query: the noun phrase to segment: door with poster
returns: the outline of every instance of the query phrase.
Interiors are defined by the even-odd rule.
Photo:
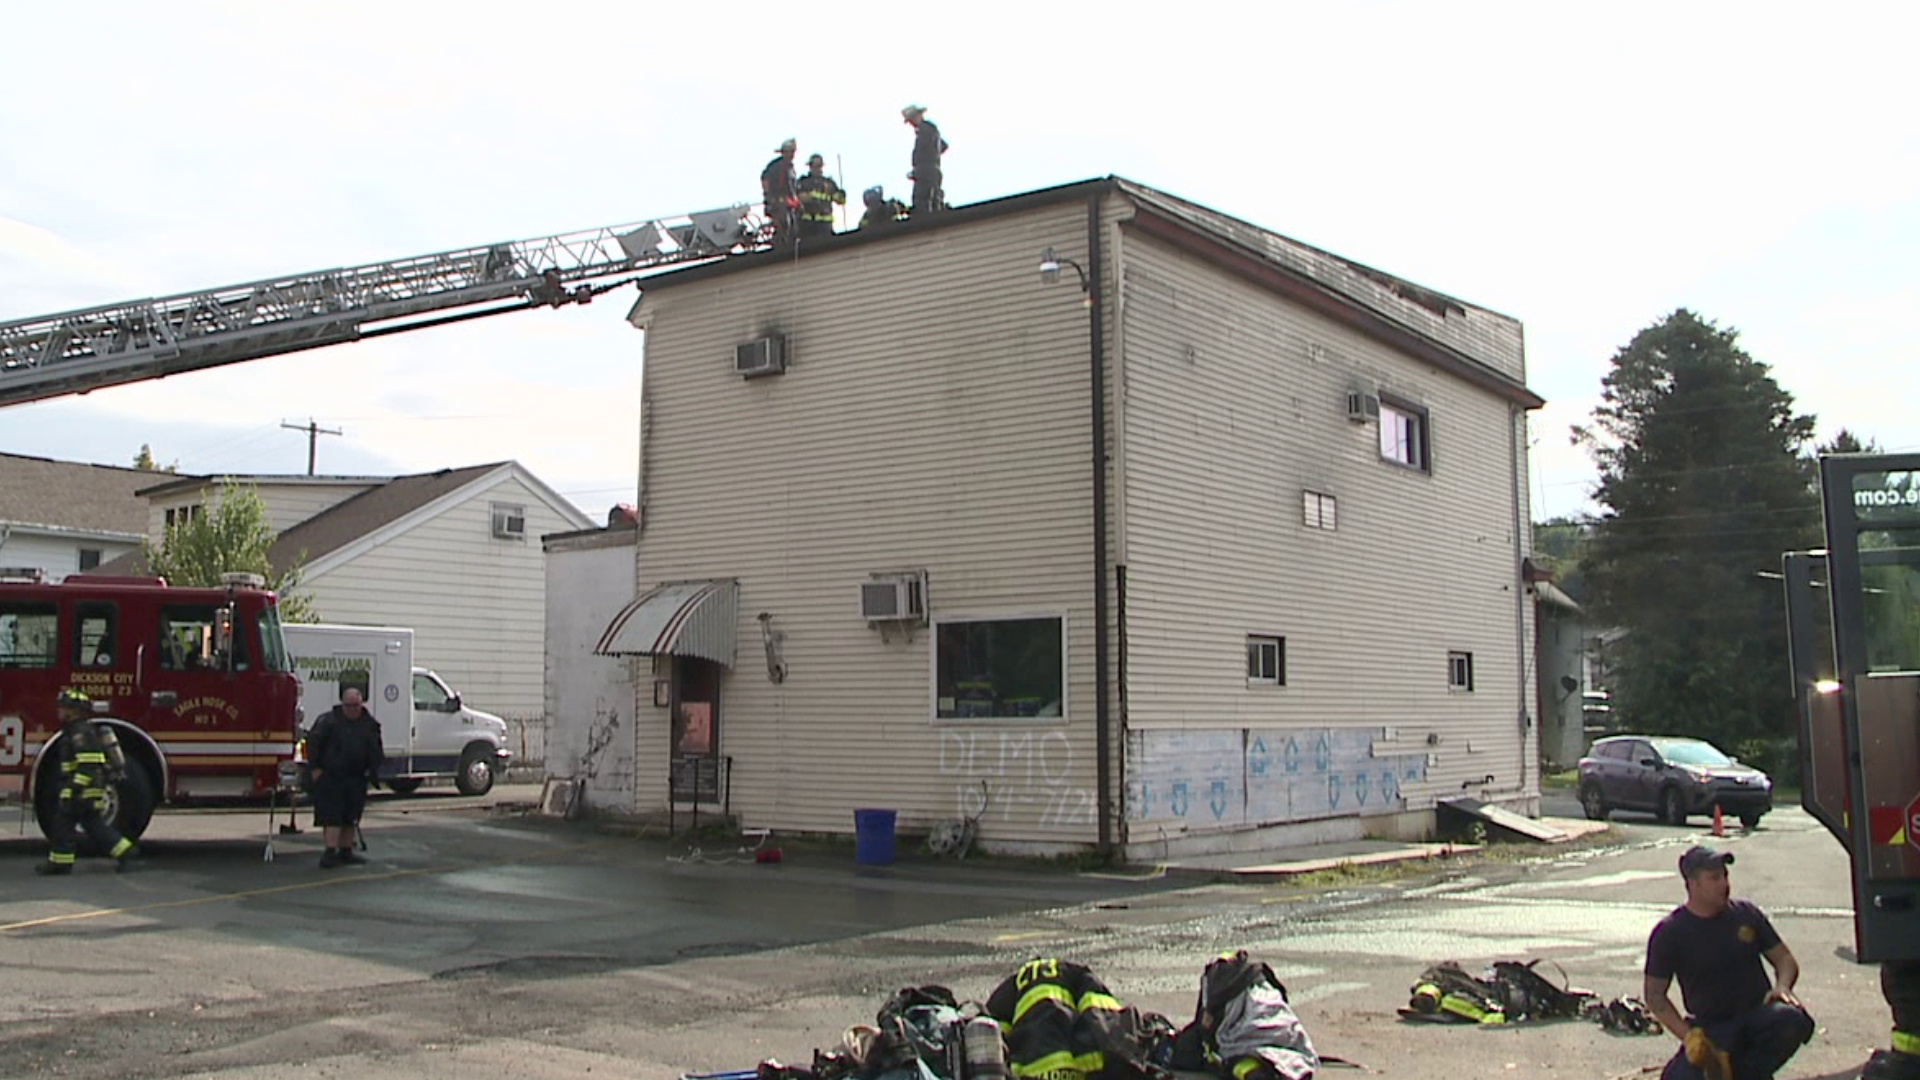
[[[719,754],[720,690],[722,666],[711,661],[690,657],[673,658],[671,721],[670,784],[674,801],[706,803],[719,801],[721,794],[721,760]]]

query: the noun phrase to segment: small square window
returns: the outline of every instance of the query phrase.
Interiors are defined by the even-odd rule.
[[[1473,658],[1471,652],[1449,652],[1448,657],[1448,685],[1451,690],[1470,691],[1474,690],[1473,669]]]
[[[1303,492],[1303,523],[1309,528],[1331,531],[1337,529],[1337,499],[1331,495],[1309,490]]]
[[[1384,459],[1425,472],[1431,472],[1430,458],[1429,415],[1427,411],[1403,402],[1382,397],[1379,424],[1380,454]]]
[[[97,568],[101,564],[102,549],[81,548],[78,552],[78,569],[83,572]]]
[[[1285,659],[1285,641],[1283,637],[1251,635],[1247,637],[1247,680],[1249,685],[1272,686],[1286,686]]]
[[[517,504],[493,503],[491,507],[491,525],[492,535],[497,538],[511,540],[524,540],[526,535],[525,506]]]

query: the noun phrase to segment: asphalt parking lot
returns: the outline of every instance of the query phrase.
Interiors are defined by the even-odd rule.
[[[441,795],[375,799],[368,818],[370,866],[321,871],[315,834],[275,839],[275,861],[264,862],[264,812],[168,812],[155,823],[148,869],[123,876],[96,864],[67,879],[36,879],[29,868],[45,849],[37,837],[0,840],[0,1075],[253,1080],[299,1075],[470,1080],[474,1076],[676,1079],[688,1071],[740,1069],[768,1057],[804,1062],[903,986],[939,983],[979,1000],[1031,955],[1057,955],[1089,964],[1125,1000],[1182,1022],[1191,1012],[1200,967],[1221,950],[1245,946],[1279,971],[1317,1044],[1375,1074],[1437,1080],[1471,1077],[1642,1077],[1672,1051],[1665,1037],[1622,1038],[1577,1021],[1496,1031],[1402,1023],[1394,1013],[1424,963],[1455,958],[1473,969],[1498,957],[1550,959],[1576,983],[1608,996],[1635,992],[1647,930],[1680,896],[1673,858],[1705,830],[1626,821],[1607,845],[1524,851],[1522,861],[1435,862],[1408,875],[1306,884],[1078,874],[1066,866],[908,857],[888,868],[856,867],[851,845],[788,846],[782,862],[762,865],[724,848],[690,861],[685,846],[521,814],[512,805],[533,795],[504,789],[485,802]],[[1800,991],[1823,1026],[1780,1080],[1838,1080],[1886,1035],[1873,969],[1851,964],[1843,853],[1807,816],[1783,810],[1760,831],[1718,841],[1739,852],[1734,888],[1765,905],[1805,966]]]

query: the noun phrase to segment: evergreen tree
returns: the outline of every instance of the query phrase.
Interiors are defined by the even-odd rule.
[[[1803,449],[1813,433],[1813,418],[1794,414],[1792,397],[1737,344],[1737,334],[1683,308],[1639,333],[1615,354],[1591,428],[1576,429],[1575,439],[1587,445],[1601,472],[1596,499],[1606,510],[1594,527],[1586,568],[1594,615],[1628,631],[1615,653],[1613,689],[1616,717],[1637,730],[1708,737],[1731,751],[1745,739],[1787,737],[1795,730],[1778,573],[1782,552],[1818,545],[1820,515]]]
[[[267,557],[276,534],[268,523],[263,503],[253,485],[239,485],[224,479],[216,506],[183,516],[177,523],[167,528],[158,546],[143,541],[143,555],[150,569],[173,585],[207,587],[220,585],[224,572],[250,572],[263,576],[277,595],[280,617],[287,622],[318,622],[310,597],[299,591],[304,554],[276,574]]]
[[[1875,440],[1863,440],[1849,429],[1843,427],[1837,431],[1830,441],[1819,445],[1816,450],[1816,455],[1852,453],[1880,453],[1880,447]]]

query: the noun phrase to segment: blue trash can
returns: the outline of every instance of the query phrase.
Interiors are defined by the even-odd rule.
[[[896,811],[891,809],[856,809],[854,813],[855,823],[855,858],[858,865],[888,865],[894,861]]]

